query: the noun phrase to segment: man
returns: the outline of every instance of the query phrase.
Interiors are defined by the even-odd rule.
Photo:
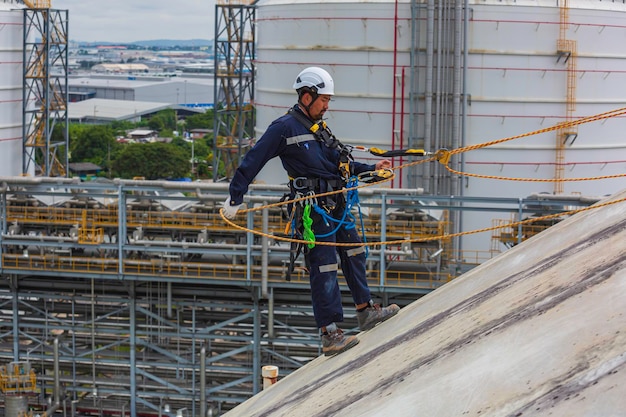
[[[229,189],[230,197],[224,202],[223,212],[226,218],[233,219],[242,205],[243,197],[252,181],[269,160],[278,156],[289,176],[292,196],[325,193],[343,188],[349,175],[391,168],[390,160],[382,160],[373,165],[354,162],[349,154],[349,149],[335,138],[322,120],[334,92],[334,83],[329,73],[319,67],[311,67],[303,70],[297,77],[293,87],[298,95],[298,103],[286,114],[273,121],[255,145],[247,154],[233,176]],[[309,268],[314,316],[322,335],[323,353],[328,356],[342,352],[358,343],[356,336],[346,336],[336,323],[343,321],[343,311],[340,291],[337,279],[337,252],[341,262],[341,267],[356,307],[359,326],[362,331],[367,330],[396,314],[400,308],[394,304],[384,308],[372,302],[366,278],[366,258],[365,249],[355,228],[342,226],[338,227],[318,211],[310,210],[315,241],[354,243],[354,246],[339,246],[315,245],[306,250],[305,259]],[[324,211],[335,218],[340,218],[346,206],[342,192],[320,199],[319,204]]]

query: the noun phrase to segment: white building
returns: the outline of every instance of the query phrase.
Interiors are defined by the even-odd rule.
[[[124,76],[120,75],[71,77],[68,81],[68,87],[71,101],[79,101],[85,98],[93,98],[117,100],[170,103],[192,107],[209,107],[213,105],[214,85],[213,77],[169,77],[129,74]],[[142,64],[105,64],[109,65],[144,65]]]

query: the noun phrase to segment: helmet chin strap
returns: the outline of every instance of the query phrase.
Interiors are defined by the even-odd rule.
[[[309,88],[308,89],[304,89],[302,93],[299,97],[298,104],[305,109],[310,119],[311,117],[310,108],[319,97],[319,96],[315,90]],[[305,105],[302,100],[302,98],[305,93],[308,93],[312,98],[312,99],[309,105]]]

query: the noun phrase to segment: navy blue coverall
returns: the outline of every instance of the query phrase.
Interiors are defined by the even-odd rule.
[[[332,149],[320,141],[298,120],[290,114],[285,114],[271,123],[267,130],[246,155],[234,175],[229,188],[232,204],[239,204],[243,202],[243,197],[252,181],[269,160],[278,156],[291,179],[302,177],[310,179],[319,179],[319,189],[312,190],[319,193],[333,190],[327,184],[339,184],[342,179],[339,170],[340,154],[337,148]],[[341,296],[337,278],[338,267],[337,252],[341,262],[341,267],[355,304],[370,302],[371,296],[366,277],[366,260],[365,249],[355,228],[340,227],[336,233],[320,239],[316,235],[324,235],[336,228],[334,223],[329,224],[317,213],[312,210],[310,215],[313,221],[312,229],[316,236],[316,241],[354,243],[354,246],[338,246],[316,245],[306,253],[309,268],[313,310],[318,329],[343,320],[343,312]],[[366,164],[350,161],[350,171],[352,175],[375,170],[375,165]],[[338,204],[331,216],[339,219],[344,209],[344,204]],[[331,197],[341,197],[341,193]],[[301,111],[295,106],[295,111]]]

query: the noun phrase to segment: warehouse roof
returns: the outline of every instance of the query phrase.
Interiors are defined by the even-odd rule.
[[[68,85],[70,89],[87,88],[134,89],[147,86],[162,85],[165,83],[189,83],[190,89],[193,84],[209,85],[210,86],[214,85],[214,79],[210,77],[166,77],[147,74],[145,75],[118,75],[100,76],[70,77],[68,80]]]
[[[99,72],[99,71],[114,72],[119,72],[140,71],[144,71],[146,72],[150,69],[147,65],[139,63],[104,63],[92,66],[92,71]]]
[[[195,109],[175,104],[154,102],[131,101],[121,100],[99,99],[90,99],[83,101],[69,103],[68,110],[68,117],[71,122],[90,123],[130,120],[166,109],[173,109],[187,114],[198,113],[202,113],[204,110]]]

